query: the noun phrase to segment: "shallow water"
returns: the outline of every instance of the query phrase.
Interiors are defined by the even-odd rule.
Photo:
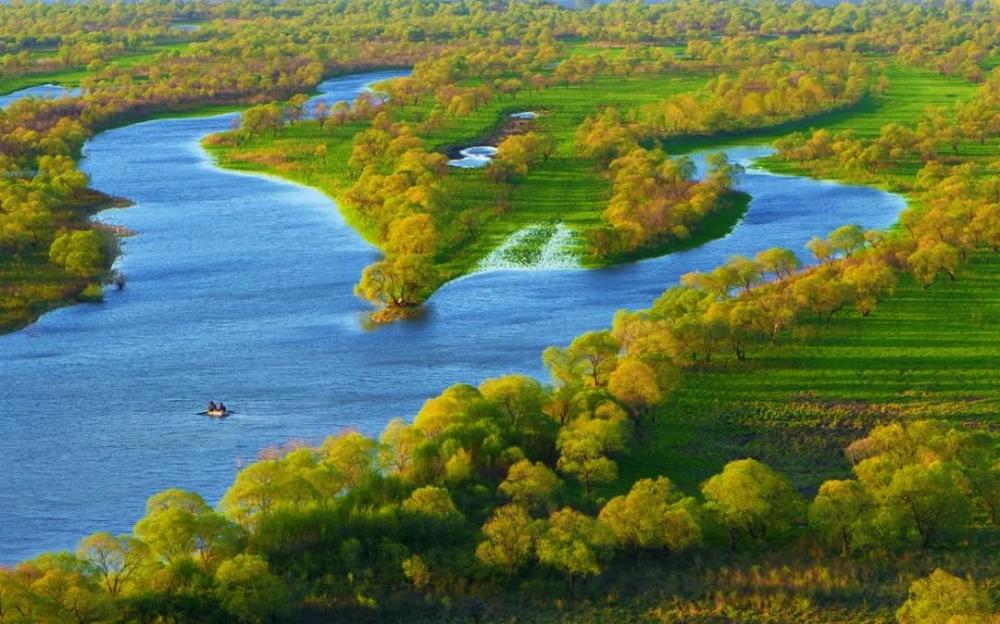
[[[497,148],[492,146],[474,146],[460,150],[461,158],[448,160],[448,164],[453,167],[464,168],[479,168],[487,166],[498,152]]]
[[[902,198],[876,190],[747,171],[740,185],[754,197],[745,218],[729,236],[671,256],[601,271],[493,271],[474,274],[447,284],[434,296],[424,318],[365,332],[360,321],[368,306],[350,294],[362,267],[378,255],[345,224],[330,200],[320,193],[274,179],[217,170],[198,145],[200,137],[230,127],[236,116],[225,116],[151,121],[102,133],[87,144],[83,164],[96,189],[135,200],[133,208],[103,212],[100,219],[136,230],[117,265],[130,279],[125,292],[107,292],[107,303],[58,309],[27,329],[0,338],[0,562],[13,562],[49,549],[72,548],[83,535],[97,530],[126,531],[142,514],[146,497],[169,486],[194,489],[216,502],[241,462],[252,459],[261,448],[292,439],[315,440],[349,426],[374,434],[393,416],[411,417],[425,399],[455,382],[471,382],[513,371],[542,376],[540,353],[546,345],[567,342],[582,331],[606,327],[616,309],[644,307],[684,272],[713,267],[728,256],[780,245],[799,250],[810,237],[849,222],[877,228],[891,224],[904,204]],[[322,86],[327,101],[352,97],[386,73],[334,79]],[[210,399],[222,400],[239,413],[223,422],[196,415]],[[757,147],[727,149],[731,157],[745,162],[768,151]]]

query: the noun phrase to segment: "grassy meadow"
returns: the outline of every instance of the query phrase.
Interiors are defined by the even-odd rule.
[[[511,186],[505,199],[501,187],[487,180],[482,169],[453,169],[444,181],[451,208],[441,219],[449,220],[468,208],[491,216],[479,225],[473,239],[445,250],[437,261],[446,277],[456,277],[473,270],[478,262],[516,231],[535,225],[562,222],[577,233],[599,224],[610,193],[610,183],[596,173],[594,162],[578,157],[573,133],[584,118],[612,105],[624,111],[680,93],[696,90],[710,78],[706,75],[683,74],[670,76],[600,77],[591,84],[563,86],[499,97],[465,117],[449,117],[427,140],[429,149],[446,152],[487,141],[513,112],[538,111],[531,130],[553,137],[557,148],[551,159],[535,163],[527,175]],[[884,94],[868,96],[852,107],[772,128],[728,135],[684,137],[667,141],[664,146],[671,155],[734,145],[768,143],[791,132],[823,127],[833,131],[850,130],[860,137],[876,136],[883,125],[894,122],[913,124],[932,106],[947,107],[974,94],[976,85],[930,71],[880,60],[890,85]],[[220,166],[277,175],[317,188],[338,200],[354,178],[346,164],[351,152],[351,137],[363,127],[357,123],[324,130],[308,120],[285,129],[279,136],[258,137],[238,147],[207,143]],[[682,247],[689,247],[726,234],[743,213],[734,209],[711,215],[701,233]],[[425,100],[421,104],[393,110],[397,120],[418,123],[425,119],[433,104]],[[345,201],[339,204],[348,221],[373,243],[373,232]],[[616,51],[571,41],[566,47],[569,54],[582,55]],[[682,246],[673,245],[615,261],[629,261],[674,251]],[[763,165],[777,171],[796,172],[786,164],[769,158]],[[583,237],[575,236],[572,250],[581,258],[585,253]],[[317,144],[328,147],[325,163],[314,155]],[[912,175],[906,166],[900,170],[900,177]],[[503,199],[505,206],[502,211],[496,207]]]
[[[665,473],[691,490],[733,457],[754,456],[792,478],[797,486],[810,493],[827,478],[843,478],[850,468],[841,450],[877,422],[903,418],[940,418],[995,428],[1000,401],[1000,335],[993,329],[1000,320],[1000,295],[996,288],[996,276],[1000,274],[1000,256],[981,250],[958,273],[956,281],[940,280],[925,290],[908,277],[901,280],[894,295],[883,301],[867,319],[852,311],[841,312],[830,321],[800,325],[794,337],[753,349],[745,362],[716,362],[709,370],[690,370],[658,416],[656,433],[623,464],[623,472],[638,477]]]
[[[557,148],[549,161],[534,163],[527,176],[513,184],[506,211],[483,223],[475,239],[441,259],[444,270],[455,277],[471,270],[478,261],[513,233],[530,225],[561,222],[578,231],[598,224],[610,191],[610,184],[596,173],[594,163],[577,156],[573,133],[584,118],[608,106],[625,107],[653,101],[700,87],[707,77],[686,75],[666,77],[599,78],[591,84],[519,92],[516,96],[497,98],[466,117],[448,118],[429,141],[429,148],[444,152],[481,143],[516,111],[535,111],[541,114],[533,123],[533,130],[553,137]],[[316,122],[301,122],[285,129],[278,137],[258,137],[237,148],[208,144],[209,149],[223,167],[276,174],[317,188],[338,199],[353,179],[345,163],[351,152],[351,137],[364,126],[355,123],[323,131]],[[453,209],[448,216],[470,208],[492,211],[499,201],[501,187],[487,180],[482,169],[455,169],[445,178],[445,189]],[[431,109],[430,102],[397,110],[394,114],[401,121],[420,122]],[[372,241],[373,237],[350,206],[340,203],[347,219]],[[328,149],[326,163],[315,157],[315,147],[323,143]]]
[[[47,84],[54,84],[66,87],[78,87],[89,72],[85,66],[76,66],[48,72],[34,73],[12,76],[0,77],[0,96],[35,86]],[[184,50],[189,46],[190,42],[172,42],[159,44],[140,50],[132,50],[111,60],[110,64],[122,67],[129,67],[150,62],[157,55],[165,51]],[[51,55],[51,52],[39,52],[38,55]]]

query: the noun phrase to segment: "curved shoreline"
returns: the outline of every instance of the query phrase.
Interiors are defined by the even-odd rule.
[[[879,191],[750,173],[745,180],[755,198],[745,218],[730,235],[689,251],[603,270],[495,271],[474,274],[440,288],[425,316],[367,333],[359,322],[368,307],[349,292],[360,270],[378,255],[345,221],[327,195],[310,187],[249,172],[217,169],[199,151],[197,136],[226,126],[217,119],[183,117],[128,126],[104,133],[89,142],[84,166],[96,188],[135,199],[134,207],[114,213],[114,221],[141,233],[130,239],[118,265],[130,275],[129,289],[109,295],[105,306],[71,306],[46,315],[29,330],[0,336],[0,383],[7,389],[5,418],[0,420],[0,469],[10,476],[0,487],[0,522],[12,538],[0,546],[0,561],[23,560],[42,550],[72,547],[81,536],[93,530],[127,530],[150,494],[168,487],[196,490],[215,502],[231,479],[236,460],[253,458],[260,449],[292,439],[317,440],[346,426],[374,434],[393,416],[415,414],[424,400],[458,380],[472,383],[512,372],[543,377],[539,354],[549,344],[564,344],[584,331],[606,327],[615,309],[643,307],[684,272],[711,267],[729,256],[776,244],[798,247],[816,233],[854,219],[871,226],[894,223],[902,202]],[[222,424],[194,417],[206,397],[222,398],[240,414]],[[44,429],[37,426],[38,392],[46,402],[75,406],[49,415]],[[76,466],[72,484],[57,473],[66,461]],[[733,155],[747,158],[760,148]]]

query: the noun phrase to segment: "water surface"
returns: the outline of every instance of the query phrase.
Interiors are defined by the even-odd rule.
[[[548,344],[565,343],[581,332],[608,326],[615,309],[643,307],[686,271],[711,268],[729,256],[780,244],[800,251],[808,239],[848,222],[876,228],[892,224],[903,205],[902,198],[876,190],[747,171],[740,186],[754,197],[745,218],[730,235],[690,251],[608,270],[494,271],[473,274],[444,286],[433,298],[424,318],[365,332],[360,321],[368,306],[351,295],[353,282],[377,253],[347,226],[330,200],[318,192],[275,179],[217,170],[199,146],[200,137],[232,126],[235,115],[150,121],[101,133],[86,145],[83,167],[98,190],[134,199],[134,207],[102,213],[99,218],[136,230],[117,265],[130,278],[125,292],[108,292],[106,303],[58,309],[27,329],[0,338],[0,562],[13,562],[51,549],[71,548],[87,533],[99,530],[126,531],[142,514],[146,497],[169,486],[194,489],[216,502],[241,462],[252,459],[261,448],[292,439],[314,440],[347,427],[375,434],[392,416],[412,417],[422,401],[455,382],[473,382],[512,371],[542,376],[540,353]],[[325,101],[351,98],[389,73],[331,79],[321,87]],[[196,415],[210,399],[222,400],[239,414],[221,422]],[[727,149],[732,158],[744,162],[767,152],[765,147]]]
[[[64,97],[72,97],[77,95],[81,92],[79,88],[69,88],[52,84],[44,84],[19,90],[5,95],[0,95],[0,110],[19,100],[28,98],[57,99]]]

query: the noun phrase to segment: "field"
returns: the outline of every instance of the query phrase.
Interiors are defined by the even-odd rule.
[[[69,87],[79,86],[88,73],[86,67],[79,66],[67,68],[49,72],[27,74],[8,77],[0,77],[0,96],[9,93],[31,87],[46,84],[54,84]],[[132,50],[121,56],[114,58],[110,63],[124,67],[147,63],[161,52],[173,50],[183,50],[190,44],[186,42],[175,42],[159,44],[140,50]],[[35,54],[40,56],[46,53],[41,52]]]
[[[573,137],[576,127],[587,116],[608,106],[627,106],[655,100],[699,87],[706,79],[697,75],[660,78],[599,78],[592,84],[550,88],[497,99],[466,117],[448,119],[429,141],[428,147],[445,153],[452,148],[479,144],[514,112],[536,111],[542,114],[535,122],[535,130],[553,137],[558,148],[547,162],[537,162],[526,177],[513,186],[508,208],[501,217],[488,220],[472,243],[457,250],[442,265],[454,277],[471,270],[479,260],[514,232],[531,225],[561,222],[578,230],[598,224],[609,192],[609,183],[596,174],[593,164],[577,156]],[[351,125],[324,131],[314,122],[302,122],[286,129],[277,137],[258,138],[237,149],[208,145],[223,167],[271,173],[319,188],[337,199],[351,179],[345,163],[351,152],[350,138],[362,127]],[[501,188],[487,181],[481,169],[454,169],[446,178],[446,189],[455,214],[467,208],[489,209],[496,205]],[[397,114],[402,120],[419,121],[430,110],[430,102],[405,108]],[[350,207],[341,203],[341,209],[349,221],[372,239]],[[315,146],[321,143],[327,145],[328,155],[324,164],[314,156]]]
[[[665,473],[691,490],[734,457],[753,456],[788,474],[802,490],[812,492],[824,479],[844,477],[850,468],[841,450],[875,423],[898,418],[942,418],[996,428],[995,414],[1000,406],[1000,378],[994,373],[1000,366],[1000,336],[992,329],[1000,320],[1000,294],[996,289],[996,276],[1000,274],[1000,256],[980,251],[962,268],[956,281],[941,280],[925,290],[908,279],[867,319],[853,312],[842,312],[830,321],[801,326],[798,337],[753,351],[746,362],[718,364],[705,371],[691,371],[663,409],[649,443],[634,454],[623,469],[636,477]]]
[[[597,174],[593,163],[577,156],[573,131],[585,117],[612,105],[625,110],[700,87],[709,77],[701,75],[677,75],[665,77],[601,77],[591,84],[526,91],[496,99],[465,117],[451,117],[427,139],[428,147],[443,152],[482,143],[515,112],[532,111],[540,113],[532,129],[555,138],[557,148],[551,160],[535,163],[528,175],[511,186],[505,210],[482,223],[473,239],[456,248],[447,249],[437,260],[446,277],[456,277],[473,270],[479,261],[515,232],[527,227],[563,222],[577,233],[598,224],[608,198],[609,182]],[[855,106],[775,128],[723,136],[687,137],[666,142],[668,152],[674,154],[741,144],[769,142],[792,131],[806,131],[814,127],[853,131],[860,137],[874,136],[887,122],[915,123],[929,106],[948,106],[973,94],[976,85],[925,70],[882,61],[890,86],[885,94],[869,96]],[[222,167],[276,174],[320,189],[337,200],[353,178],[345,163],[351,152],[350,138],[362,127],[355,124],[323,131],[313,122],[304,122],[288,127],[279,136],[257,138],[237,148],[210,144],[209,148]],[[481,169],[455,169],[445,178],[451,209],[443,219],[450,219],[466,208],[489,212],[500,202],[500,187],[487,181]],[[739,211],[729,210],[710,216],[696,244],[726,233],[739,217]],[[396,118],[414,123],[424,119],[432,104],[426,102],[395,111]],[[340,208],[349,222],[372,242],[376,238],[350,206],[341,201]],[[595,54],[606,49],[572,42],[567,47],[570,54]],[[314,149],[322,142],[329,152],[325,163],[315,158]],[[581,259],[584,255],[582,236],[575,236],[572,251]],[[764,165],[788,171],[787,165],[771,161]],[[655,250],[659,254],[671,252],[671,247]]]

